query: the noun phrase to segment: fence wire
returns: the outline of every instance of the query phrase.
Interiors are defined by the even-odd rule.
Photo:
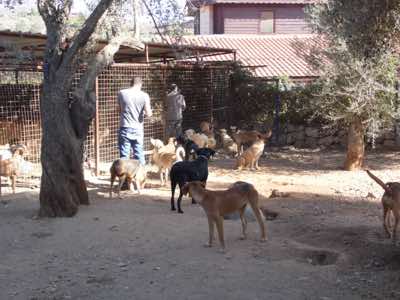
[[[214,119],[226,121],[228,108],[229,68],[218,66],[196,66],[192,65],[178,66],[123,64],[114,64],[102,72],[97,79],[97,116],[91,125],[85,147],[85,156],[92,160],[98,159],[101,163],[110,162],[119,157],[117,142],[117,137],[119,125],[119,111],[117,97],[118,91],[129,86],[132,78],[139,75],[143,80],[143,90],[149,94],[153,111],[153,117],[145,119],[144,129],[145,133],[144,147],[146,151],[151,149],[150,138],[157,138],[165,140],[165,129],[163,113],[168,86],[172,83],[177,84],[185,98],[187,106],[183,118],[183,129],[193,128],[197,130],[201,121],[210,121]],[[28,148],[28,160],[35,163],[40,162],[41,125],[40,120],[40,97],[43,75],[41,71],[26,69],[0,67],[0,145],[20,143],[25,144]],[[73,87],[77,84],[83,72],[78,72],[73,82]],[[98,143],[98,150],[96,146],[96,139]]]

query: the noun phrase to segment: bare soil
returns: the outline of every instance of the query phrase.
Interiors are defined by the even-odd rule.
[[[218,244],[212,249],[202,247],[208,236],[207,221],[201,208],[185,198],[183,209],[184,215],[169,211],[169,189],[158,185],[158,179],[152,179],[142,196],[125,191],[121,199],[108,199],[108,175],[89,179],[91,206],[81,208],[77,216],[63,219],[35,219],[39,206],[37,189],[29,190],[20,185],[16,195],[8,194],[0,198],[0,299],[249,299],[400,299],[400,247],[392,244],[383,234],[380,197],[384,191],[363,172],[347,172],[339,170],[345,158],[342,152],[283,151],[270,153],[260,163],[261,171],[233,171],[233,159],[216,159],[210,163],[209,188],[222,189],[238,179],[253,183],[260,192],[264,206],[278,213],[278,218],[267,222],[268,243],[260,243],[258,227],[255,222],[248,223],[248,240],[239,240],[241,226],[239,220],[226,220],[224,224],[227,252],[219,253]],[[395,152],[369,153],[365,164],[385,181],[400,181],[400,159]],[[273,189],[279,190],[284,197],[269,198]]]

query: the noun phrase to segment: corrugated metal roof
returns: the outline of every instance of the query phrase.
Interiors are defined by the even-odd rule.
[[[241,61],[244,66],[253,67],[255,75],[261,77],[289,76],[290,77],[314,77],[318,76],[317,72],[307,63],[305,57],[311,48],[322,46],[322,39],[317,35],[308,34],[290,35],[283,35],[206,35],[184,36],[182,43],[217,48],[237,49],[237,60]],[[232,60],[232,55],[220,55],[216,56],[203,58],[206,61],[228,61]]]
[[[316,3],[321,1],[319,0],[207,0],[202,3],[207,4],[225,3],[234,4],[303,4],[303,5]]]
[[[293,5],[302,5],[313,4],[321,2],[326,2],[326,0],[186,0],[187,5],[191,8],[194,7],[199,8],[199,7],[204,5],[223,4],[265,4],[280,5],[278,4],[288,5],[292,4]]]

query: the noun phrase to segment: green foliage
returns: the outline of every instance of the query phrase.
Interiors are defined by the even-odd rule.
[[[376,57],[391,50],[399,41],[400,27],[400,0],[328,0],[323,3],[316,5],[309,6],[307,13],[309,22],[315,31],[336,39],[346,41],[349,52],[355,57],[359,59]]]
[[[397,92],[395,88],[397,81],[397,71],[399,64],[399,58],[395,53],[393,47],[396,43],[399,32],[400,8],[400,1],[380,0],[363,1],[359,0],[330,0],[325,3],[312,7],[308,10],[310,23],[316,32],[323,33],[326,47],[312,50],[308,61],[321,73],[319,83],[321,87],[319,95],[313,105],[315,113],[331,120],[350,123],[355,119],[361,119],[365,127],[371,127],[378,128],[398,117]]]
[[[313,115],[312,104],[312,100],[315,96],[319,87],[313,83],[296,85],[291,82],[288,78],[279,78],[269,81],[254,77],[249,70],[238,65],[234,65],[231,77],[231,100],[233,112],[235,120],[241,121],[248,125],[256,123],[271,123],[274,117],[275,105],[275,99],[279,95],[281,105],[279,118],[281,122],[288,122],[298,124],[303,124],[309,121]]]

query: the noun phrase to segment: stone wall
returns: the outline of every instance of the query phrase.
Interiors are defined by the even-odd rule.
[[[335,127],[324,128],[322,127],[313,126],[293,125],[289,124],[280,129],[279,144],[282,145],[292,145],[297,148],[308,148],[312,149],[319,148],[323,149],[328,148],[344,148],[347,144],[347,133],[346,129]],[[400,126],[397,127],[390,130],[383,130],[375,139],[375,148],[400,149]],[[370,139],[368,139],[366,144],[371,145]]]

